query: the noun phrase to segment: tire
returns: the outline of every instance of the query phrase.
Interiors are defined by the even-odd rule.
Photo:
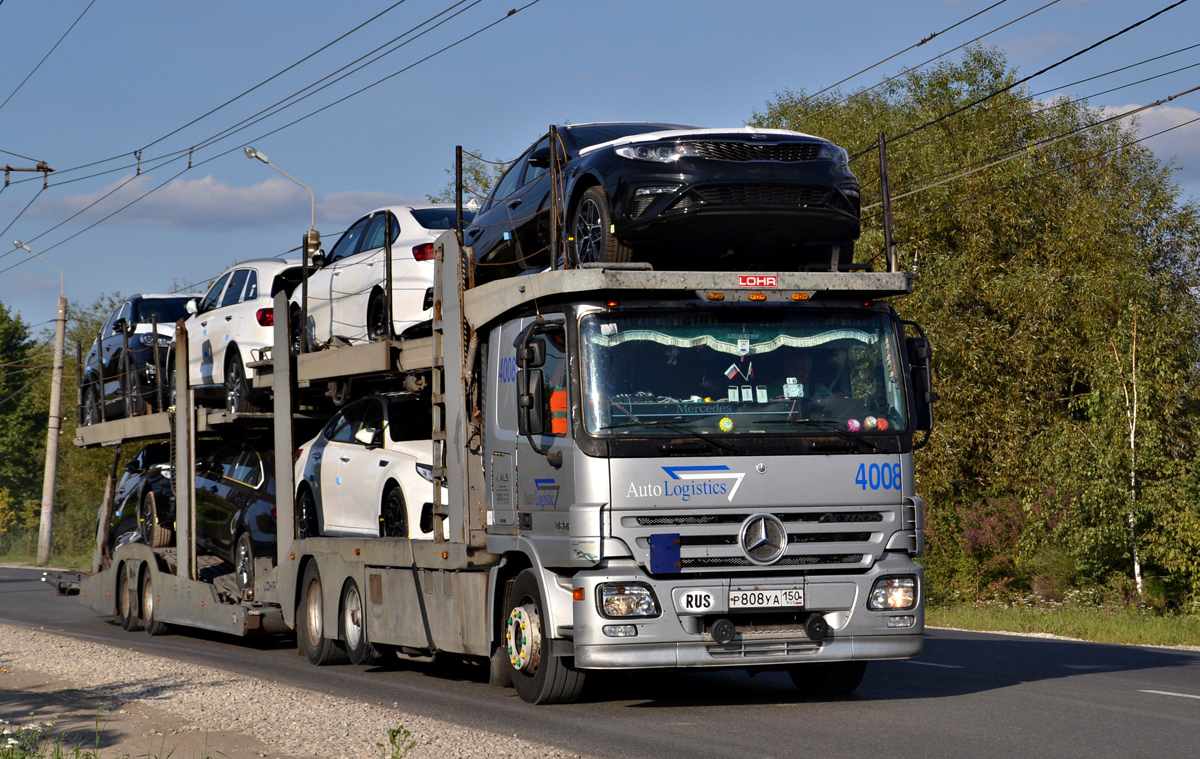
[[[321,532],[321,523],[319,511],[316,504],[314,495],[308,487],[303,487],[298,494],[296,502],[297,532],[297,539],[305,539],[319,536]]]
[[[369,641],[365,621],[365,611],[361,595],[355,580],[351,578],[346,581],[341,600],[341,631],[347,656],[353,664],[373,663],[380,658],[379,653]]]
[[[587,189],[576,205],[572,214],[568,234],[574,238],[574,258],[576,264],[603,262],[626,262],[632,260],[632,252],[629,247],[619,242],[612,232],[612,218],[608,200],[602,188],[595,186]]]
[[[407,518],[405,501],[400,486],[394,486],[388,492],[382,505],[380,516],[380,537],[408,538]]]
[[[296,615],[298,641],[310,663],[318,666],[346,662],[347,656],[341,642],[324,637],[324,621],[321,580],[317,565],[314,560],[306,566],[302,579],[300,603]]]
[[[387,338],[387,330],[386,299],[382,291],[374,291],[370,297],[365,321],[368,340],[373,342]]]
[[[300,309],[295,309],[290,312],[289,317],[290,351],[293,356],[299,355],[302,351],[304,339],[304,333]]]
[[[867,667],[867,661],[840,661],[838,662],[818,663],[795,665],[789,669],[789,674],[798,690],[805,695],[816,696],[839,696],[851,694],[861,683]]]
[[[248,533],[242,532],[235,544],[234,556],[235,562],[235,577],[239,591],[241,591],[244,597],[253,595],[255,584],[254,555],[250,538]]]
[[[544,620],[545,610],[535,572],[529,568],[519,574],[514,583],[508,613],[503,621],[505,643],[512,671],[512,683],[519,696],[529,704],[571,703],[578,699],[584,684],[584,673],[575,669],[566,658],[551,656]]]
[[[139,414],[139,401],[137,389],[137,381],[129,361],[128,353],[124,353],[121,358],[122,376],[121,386],[122,390],[124,417],[131,418]]]
[[[138,511],[139,529],[143,542],[154,548],[168,547],[172,537],[172,531],[160,525],[158,517],[157,500],[154,492],[151,488],[145,492],[140,502]]]
[[[251,400],[251,392],[244,367],[235,347],[234,354],[228,361],[225,373],[226,410],[231,413],[238,413],[251,412],[256,410]]]
[[[149,635],[154,636],[162,635],[168,632],[168,625],[155,619],[154,614],[155,603],[156,599],[149,570],[142,582],[141,593],[141,605],[144,621],[145,630]]]
[[[167,385],[164,389],[164,394],[165,402],[168,408],[176,406],[177,402],[176,373],[174,366],[174,361],[172,356],[171,365],[167,371]]]
[[[94,385],[89,385],[85,392],[83,406],[83,425],[88,426],[99,423],[101,419],[100,407],[96,389]]]
[[[126,631],[135,631],[139,626],[138,609],[138,599],[129,575],[129,569],[127,564],[122,564],[118,574],[117,591],[117,615],[122,627]]]

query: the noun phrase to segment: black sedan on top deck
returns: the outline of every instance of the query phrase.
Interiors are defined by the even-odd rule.
[[[657,268],[776,270],[830,269],[848,266],[859,231],[859,186],[843,149],[821,138],[785,130],[744,128],[710,129],[673,124],[620,122],[558,126],[562,182],[557,205],[566,239],[562,249],[570,262],[648,261]],[[551,231],[551,141],[549,133],[527,150],[498,181],[465,233],[465,243],[473,247],[476,284],[548,266]]]

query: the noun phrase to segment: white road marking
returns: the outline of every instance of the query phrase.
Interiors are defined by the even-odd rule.
[[[943,668],[962,669],[966,667],[958,665],[953,665],[936,663],[910,660],[905,660],[905,663],[926,666]]]
[[[1188,694],[1154,690],[1141,690],[1138,692],[1161,695],[1178,697],[1196,699],[1200,699],[1200,695]]]

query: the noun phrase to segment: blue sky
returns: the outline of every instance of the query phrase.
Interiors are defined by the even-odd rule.
[[[996,0],[860,0],[833,3],[804,0],[542,0],[524,8],[525,0],[407,0],[342,40],[209,116],[205,115],[388,9],[395,0],[207,0],[203,2],[120,0],[0,0],[0,165],[27,166],[42,160],[57,170],[45,191],[37,175],[15,172],[0,201],[0,300],[40,332],[54,315],[59,275],[10,244],[18,238],[65,272],[67,297],[83,305],[106,293],[165,292],[190,284],[196,290],[237,260],[284,253],[297,246],[310,221],[310,195],[241,151],[249,143],[317,194],[317,223],[328,248],[345,225],[368,210],[392,202],[417,201],[444,188],[458,143],[492,158],[512,159],[552,123],[616,120],[672,121],[710,126],[742,125],[783,89],[817,91],[993,4]],[[871,85],[1031,12],[1031,16],[983,38],[1029,75],[1171,4],[1175,0],[1057,0],[1009,0],[955,29],[843,85],[843,89]],[[1080,97],[1200,62],[1200,47],[1096,81],[1067,87],[1078,80],[1200,42],[1200,0],[1193,0],[1031,82],[1030,87]],[[277,115],[211,141],[256,114],[434,17],[439,20],[458,16]],[[1176,159],[1183,191],[1200,197],[1200,129],[1197,123],[1146,142],[1164,160]],[[1121,111],[1200,85],[1199,67],[1093,98],[1091,104]],[[1144,135],[1200,116],[1200,91],[1141,115]],[[162,188],[84,231],[147,191]],[[494,23],[445,53],[437,51]],[[120,185],[106,200],[70,218]],[[141,173],[131,152],[141,149]]]

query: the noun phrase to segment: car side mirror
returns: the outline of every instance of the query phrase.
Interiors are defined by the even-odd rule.
[[[374,428],[370,428],[364,427],[355,432],[354,436],[356,441],[365,446],[370,447],[379,447],[382,442],[382,430]]]
[[[540,147],[531,152],[528,161],[529,165],[536,168],[548,169],[550,165],[550,150],[548,146]]]
[[[116,334],[127,331],[128,327],[128,322],[123,318],[122,318],[113,323],[113,333]]]
[[[189,314],[194,315],[198,313],[198,304],[197,299],[193,298],[188,300],[185,305],[185,309]]]
[[[546,358],[546,346],[544,340],[534,339],[523,345],[519,353],[518,359],[521,366],[528,368],[536,368],[544,365]]]
[[[323,250],[312,254],[311,263],[315,268],[321,268],[325,266],[327,262],[326,260],[326,256]]]

